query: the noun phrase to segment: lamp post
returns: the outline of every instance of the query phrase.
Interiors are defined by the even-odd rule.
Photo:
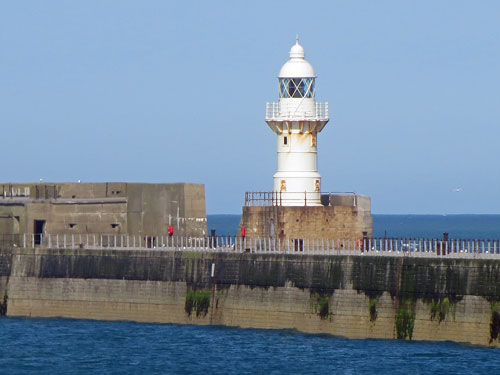
[[[179,228],[179,224],[180,220],[179,216],[180,212],[179,207],[179,202],[174,200],[175,201],[169,201],[169,203],[175,203],[177,208],[176,225],[177,231]],[[169,214],[169,225],[171,225],[171,221],[172,217],[170,213]]]

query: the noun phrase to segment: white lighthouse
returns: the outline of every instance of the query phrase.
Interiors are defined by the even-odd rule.
[[[290,58],[282,67],[279,73],[279,103],[266,103],[266,122],[277,135],[278,168],[274,176],[274,182],[275,204],[285,206],[321,206],[321,178],[317,166],[317,136],[328,122],[328,103],[317,103],[315,99],[315,81],[316,77],[313,67],[305,58],[304,48],[300,45],[297,38],[296,44],[291,48],[289,54]]]

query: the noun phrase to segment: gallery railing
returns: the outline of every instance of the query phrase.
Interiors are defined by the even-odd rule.
[[[204,237],[200,238],[179,236],[135,236],[111,234],[76,234],[72,235],[64,234],[25,234],[13,236],[3,242],[11,247],[62,249],[70,248],[95,249],[194,251],[220,252],[289,254],[304,255],[351,255],[427,257],[470,258],[500,259],[500,240],[468,239],[415,239],[393,238],[369,238],[354,240],[309,239],[293,239],[223,236]]]
[[[294,104],[288,107],[284,106],[278,102],[266,102],[266,120],[280,120],[294,118],[297,112],[297,106]],[[316,102],[314,108],[309,112],[300,112],[305,119],[318,120],[324,120],[328,121],[329,115],[329,109],[328,102],[320,103],[322,102]]]

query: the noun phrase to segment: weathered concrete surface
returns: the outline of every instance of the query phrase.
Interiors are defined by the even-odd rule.
[[[202,237],[207,235],[204,185],[188,183],[167,183],[161,184],[139,183],[26,183],[0,184],[0,235],[4,234],[35,233],[34,221],[45,221],[42,234],[122,234],[152,236],[167,235],[168,225],[173,225],[176,235]]]
[[[290,328],[305,332],[324,333],[355,338],[400,338],[418,340],[448,340],[483,345],[499,346],[497,320],[500,297],[500,261],[358,256],[318,256],[255,254],[241,254],[120,250],[73,250],[14,249],[9,262],[9,256],[0,257],[0,276],[9,279],[3,285],[8,294],[8,316],[62,317],[159,322],[209,324],[263,328]],[[215,271],[211,277],[212,263]]]

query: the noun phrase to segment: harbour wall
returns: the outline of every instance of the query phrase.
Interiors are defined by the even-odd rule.
[[[437,341],[446,340],[489,346],[500,346],[500,261],[495,260],[367,256],[228,253],[144,250],[10,248],[0,250],[0,311],[8,316],[39,317],[61,317],[106,320],[128,320],[146,322],[215,325],[278,329],[295,329],[302,332],[330,334],[352,338],[376,338]]]

